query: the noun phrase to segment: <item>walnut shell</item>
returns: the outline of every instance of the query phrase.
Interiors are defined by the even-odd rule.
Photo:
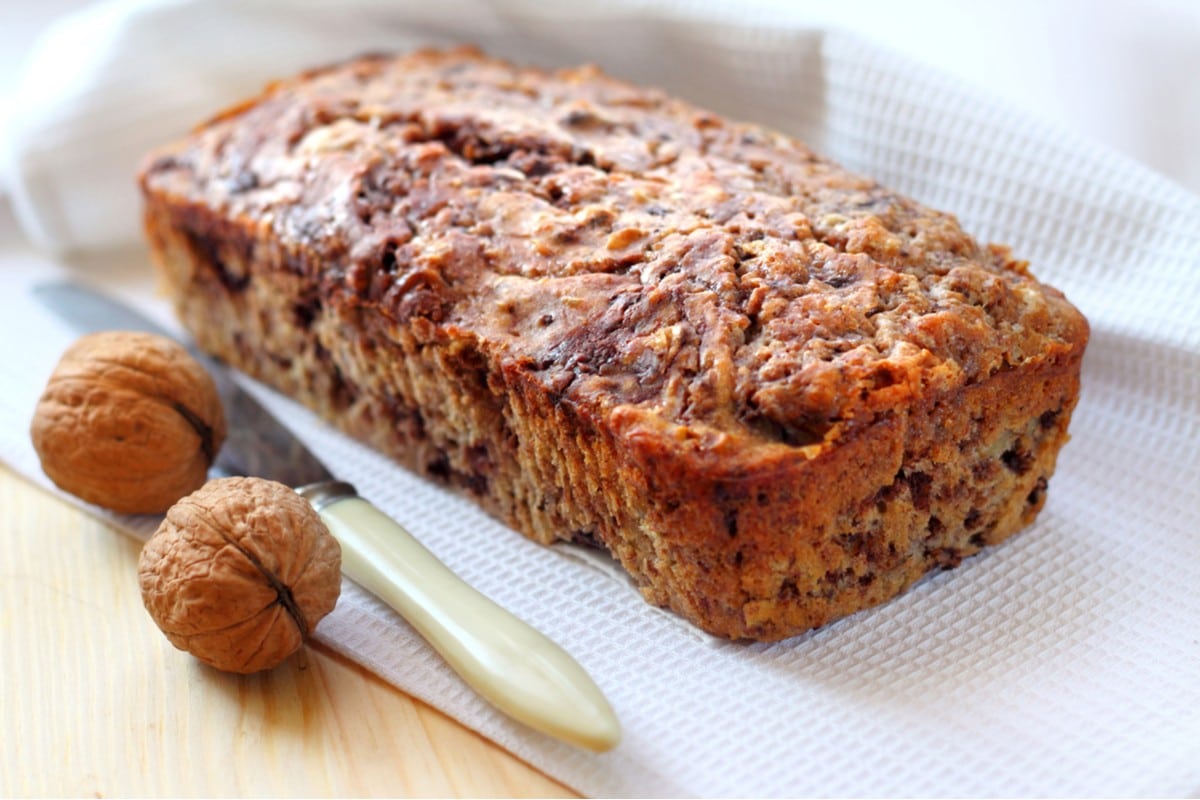
[[[297,650],[319,621],[335,607],[340,591],[341,547],[309,503],[285,485],[258,478],[226,478],[213,480],[169,509],[164,520],[140,553],[138,572],[144,605],[165,636],[177,647],[218,669],[241,674],[273,668]]]
[[[181,497],[201,486],[226,433],[224,414],[213,380],[182,346],[164,337],[146,333],[113,331],[84,336],[64,352],[36,408],[30,433],[45,473],[57,486],[89,502],[123,513],[162,513]]]

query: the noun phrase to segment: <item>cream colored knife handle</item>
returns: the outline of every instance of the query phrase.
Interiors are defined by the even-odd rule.
[[[349,484],[329,483],[297,490],[311,501],[342,547],[343,574],[397,610],[474,690],[503,712],[537,730],[573,744],[597,751],[610,750],[620,739],[620,725],[609,703],[584,669],[558,645],[465,583],[389,516],[355,494]]]

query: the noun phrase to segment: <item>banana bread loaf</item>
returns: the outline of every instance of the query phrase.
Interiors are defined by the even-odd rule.
[[[552,73],[518,67],[465,50],[362,58],[276,83],[147,158],[141,177],[149,242],[180,317],[205,349],[290,394],[409,467],[464,491],[514,528],[540,541],[575,540],[608,549],[646,596],[718,636],[770,640],[790,636],[893,597],[926,573],[1001,541],[1032,521],[1040,508],[1075,404],[1088,324],[1058,291],[1038,283],[1005,247],[978,245],[953,219],[839,168],[792,139],[581,68]]]

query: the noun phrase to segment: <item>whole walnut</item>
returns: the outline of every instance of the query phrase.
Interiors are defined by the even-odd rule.
[[[87,501],[123,513],[162,513],[181,497],[201,486],[227,432],[220,400],[211,376],[176,342],[150,333],[114,331],[87,335],[68,348],[50,378],[36,408],[31,427],[32,440],[46,474],[57,486]]]
[[[159,528],[143,548],[137,569],[145,608],[172,644],[219,670],[248,674],[274,667],[300,648],[319,621],[335,607],[340,591],[341,547],[309,503],[286,485],[258,478],[225,478],[212,480],[171,507]]]

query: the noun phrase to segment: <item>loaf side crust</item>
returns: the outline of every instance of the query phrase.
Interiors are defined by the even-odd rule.
[[[651,602],[669,607],[716,636],[770,640],[790,636],[893,597],[933,568],[950,566],[1026,526],[1039,512],[1076,400],[1088,325],[1060,293],[1039,283],[1003,248],[978,246],[953,220],[820,159],[795,140],[715,115],[585,69],[552,74],[518,68],[463,50],[357,60],[282,82],[150,157],[142,174],[148,237],[169,295],[201,346],[315,408],[351,434],[477,499],[487,510],[538,541],[575,540],[608,548]]]

